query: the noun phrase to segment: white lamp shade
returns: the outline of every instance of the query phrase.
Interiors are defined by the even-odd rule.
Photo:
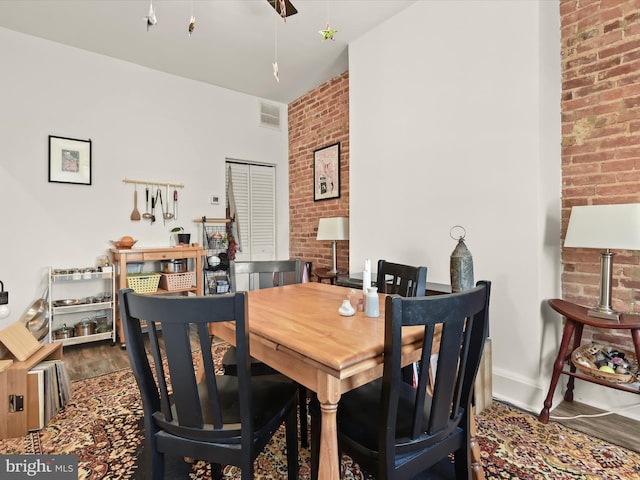
[[[344,217],[331,217],[329,218],[321,218],[319,221],[317,235],[317,240],[349,240],[349,227],[348,218]]]
[[[640,250],[640,204],[619,204],[617,205],[598,205],[576,206],[572,208],[564,244],[565,247],[634,250]]]

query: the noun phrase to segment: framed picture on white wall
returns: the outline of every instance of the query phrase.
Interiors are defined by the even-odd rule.
[[[340,197],[340,142],[315,150],[313,155],[314,163],[314,201],[338,198]]]
[[[49,135],[49,159],[48,163],[49,177],[49,182],[91,185],[91,140],[83,140],[54,136]]]

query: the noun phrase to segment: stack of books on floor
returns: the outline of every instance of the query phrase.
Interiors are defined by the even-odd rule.
[[[29,404],[27,420],[29,430],[38,430],[47,425],[50,419],[67,404],[71,396],[71,383],[64,362],[60,360],[46,360],[33,367],[28,373],[28,400]]]

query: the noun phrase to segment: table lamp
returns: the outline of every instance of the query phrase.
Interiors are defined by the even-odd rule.
[[[319,221],[317,235],[317,240],[333,240],[333,250],[332,254],[333,264],[332,270],[327,273],[337,274],[337,263],[336,244],[337,240],[349,240],[349,227],[348,218],[344,217],[331,217],[329,218],[321,218]]]
[[[604,249],[600,254],[600,282],[599,305],[588,312],[590,316],[606,319],[618,319],[621,314],[612,308],[611,303],[612,281],[612,258],[614,254],[609,249],[634,250],[640,250],[640,204],[620,204],[616,205],[600,205],[574,206],[571,212],[564,243],[564,247],[586,248],[600,248]]]

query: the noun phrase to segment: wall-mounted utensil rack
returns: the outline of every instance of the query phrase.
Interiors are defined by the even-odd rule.
[[[164,186],[178,188],[184,188],[184,184],[173,183],[167,182],[157,182],[149,181],[133,180],[125,178],[123,181],[125,183],[130,183],[135,184],[146,185],[151,186],[149,185]]]
[[[227,218],[211,218],[201,217],[201,218],[193,220],[195,224],[196,223],[229,223],[231,220]]]

